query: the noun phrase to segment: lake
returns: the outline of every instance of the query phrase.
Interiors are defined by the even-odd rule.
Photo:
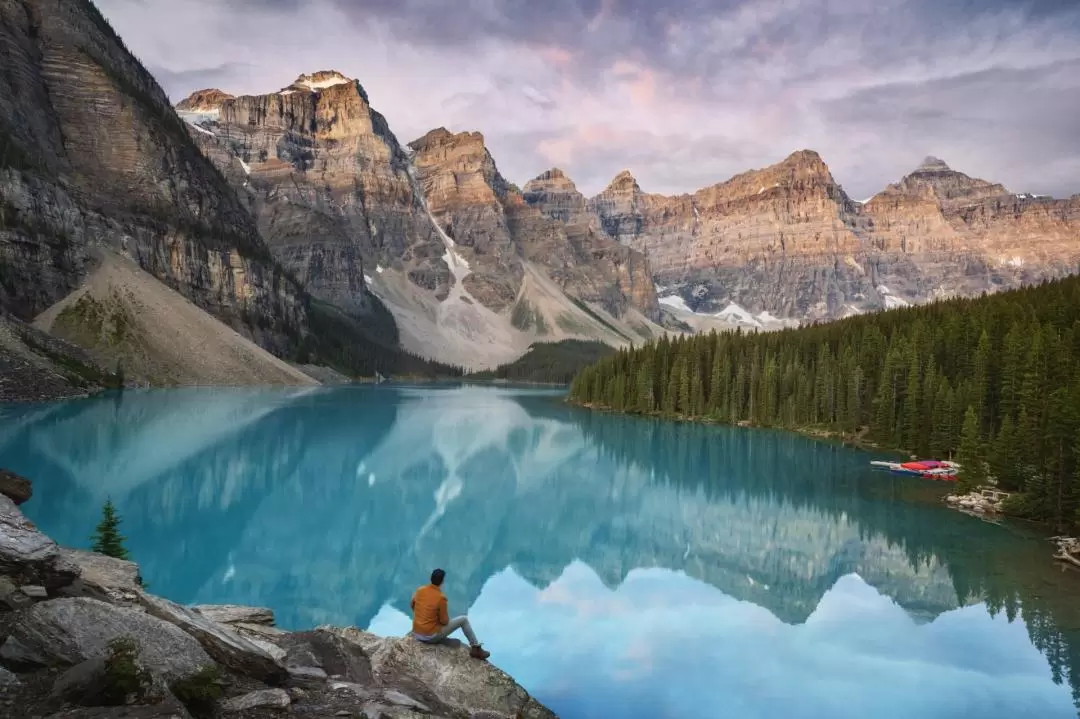
[[[233,603],[270,606],[285,629],[334,623],[397,636],[409,630],[408,599],[435,567],[444,567],[451,614],[467,612],[495,662],[565,719],[932,717],[1077,717],[1071,687],[1080,687],[1080,575],[1053,564],[1046,540],[1016,527],[994,525],[941,506],[942,484],[874,472],[867,464],[875,455],[787,433],[656,421],[586,412],[563,405],[560,392],[495,387],[383,387],[145,390],[62,403],[0,407],[0,464],[34,480],[34,498],[22,508],[59,543],[86,548],[106,497],[118,505],[128,546],[153,592],[183,603]]]

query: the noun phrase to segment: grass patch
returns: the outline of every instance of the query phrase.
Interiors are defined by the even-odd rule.
[[[90,389],[95,387],[114,388],[123,388],[123,375],[122,370],[118,373],[111,373],[103,371],[96,366],[66,353],[48,346],[45,342],[38,341],[30,331],[20,331],[19,335],[22,342],[36,353],[48,359],[70,384],[81,389]]]
[[[549,329],[541,312],[530,304],[526,299],[522,298],[514,306],[511,313],[511,325],[522,331],[527,331],[531,328],[535,328],[538,334],[547,334]]]
[[[212,716],[216,702],[223,696],[225,680],[218,665],[206,665],[196,672],[176,680],[170,684],[169,688],[172,693],[188,710],[194,717],[208,717]]]

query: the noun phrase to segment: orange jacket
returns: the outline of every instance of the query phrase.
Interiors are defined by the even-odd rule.
[[[429,584],[416,589],[411,602],[411,607],[414,613],[413,628],[414,633],[423,636],[429,636],[437,633],[443,629],[449,622],[447,599],[439,587]]]

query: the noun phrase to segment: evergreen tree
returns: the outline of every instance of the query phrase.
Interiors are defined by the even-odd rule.
[[[986,481],[979,438],[979,424],[977,412],[973,406],[969,406],[965,413],[962,427],[960,444],[957,461],[960,465],[960,471],[958,477],[958,486],[961,491],[971,491]]]
[[[129,554],[123,544],[125,538],[120,534],[119,529],[121,519],[116,511],[111,499],[107,499],[102,509],[102,518],[91,537],[92,543],[91,548],[93,552],[120,559],[129,560]]]

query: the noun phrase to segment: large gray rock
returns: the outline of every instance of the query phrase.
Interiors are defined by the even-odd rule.
[[[13,501],[0,493],[0,575],[5,575],[20,585],[40,585],[53,592],[71,584],[79,575],[78,568],[62,557],[56,543],[38,530],[30,521],[26,519]]]
[[[292,699],[284,689],[268,689],[255,691],[230,699],[223,703],[221,708],[224,713],[236,713],[258,708],[281,709],[289,708]]]
[[[8,470],[0,468],[0,494],[4,495],[11,499],[16,505],[21,504],[30,499],[32,495],[32,487],[30,481]]]
[[[173,698],[163,702],[151,705],[102,707],[69,709],[50,715],[45,719],[191,719],[191,716],[181,704]]]
[[[138,658],[137,665],[142,674],[142,684],[132,692],[128,686],[118,691],[129,692],[123,697],[116,696],[115,680],[109,676],[113,670],[106,655],[99,655],[76,665],[59,676],[53,684],[49,699],[57,705],[70,704],[89,707],[111,705],[122,703],[143,704],[154,704],[172,697],[162,677],[155,674]]]
[[[275,621],[272,609],[237,605],[193,605],[191,609],[216,622],[226,624],[235,624],[274,625]]]
[[[213,661],[196,640],[172,624],[141,612],[115,606],[90,598],[66,598],[51,600],[20,611],[15,615],[10,635],[0,648],[0,659],[11,666],[54,666],[73,665],[107,653],[109,641],[119,637],[130,637],[138,647],[140,660],[147,668],[169,680],[192,674]]]
[[[238,634],[216,623],[199,613],[163,598],[140,592],[136,595],[140,604],[148,614],[175,625],[197,640],[209,655],[219,663],[241,674],[273,685],[284,683],[288,676],[284,665],[262,649]]]
[[[7,687],[17,686],[21,683],[15,674],[0,666],[0,689]]]
[[[68,548],[60,548],[61,557],[78,568],[84,583],[105,591],[110,594],[117,592],[124,593],[133,593],[141,590],[141,579],[139,567],[136,563],[88,551]]]
[[[460,646],[425,645],[411,639],[383,638],[352,628],[320,627],[316,632],[332,634],[361,649],[368,658],[375,680],[379,686],[402,693],[411,700],[429,707],[438,714],[440,705],[470,715],[482,714],[491,719],[555,719],[555,715],[534,699],[508,675],[490,663],[470,658],[467,648]]]
[[[328,676],[354,683],[369,685],[374,681],[369,658],[363,646],[327,630],[317,630],[289,634],[280,641],[280,646],[288,652],[286,662],[290,671],[298,681],[303,677],[325,681]]]

